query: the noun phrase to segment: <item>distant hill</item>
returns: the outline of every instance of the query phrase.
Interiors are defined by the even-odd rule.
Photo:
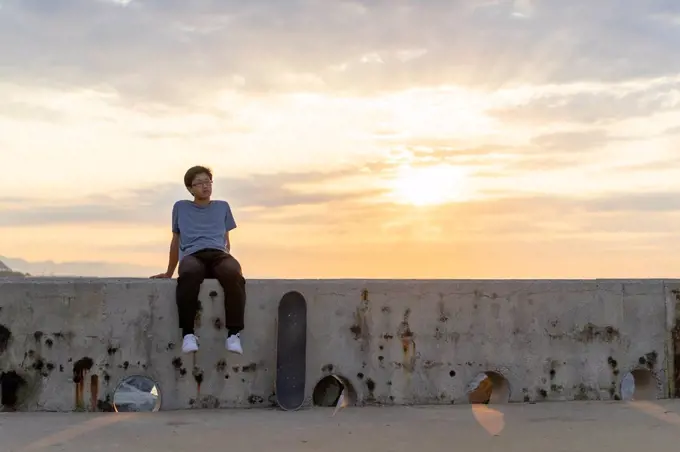
[[[1,261],[0,262],[0,277],[23,277],[28,276],[22,273],[14,271]]]

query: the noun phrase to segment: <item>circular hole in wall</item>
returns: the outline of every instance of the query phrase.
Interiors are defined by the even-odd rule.
[[[328,375],[323,378],[315,385],[312,398],[314,406],[327,407],[336,407],[342,395],[345,405],[352,405],[356,399],[356,394],[352,386],[347,379],[337,375]]]
[[[620,392],[622,400],[655,400],[657,397],[657,389],[656,380],[652,372],[647,369],[635,369],[624,376],[621,382]]]
[[[25,390],[27,383],[23,376],[19,375],[16,371],[0,372],[0,411],[15,411],[21,406],[25,398],[27,390]]]
[[[468,394],[469,402],[473,404],[501,404],[508,403],[510,396],[510,390],[508,381],[499,373],[492,371],[489,371],[478,374],[469,385],[467,390]]]
[[[114,407],[117,412],[154,412],[159,411],[161,403],[161,396],[158,385],[151,379],[147,377],[134,375],[126,377],[119,383],[115,390],[113,403]]]

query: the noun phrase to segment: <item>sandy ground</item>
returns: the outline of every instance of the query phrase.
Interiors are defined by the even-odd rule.
[[[680,449],[680,400],[651,402],[591,402],[524,404],[487,407],[481,406],[347,408],[332,417],[332,409],[313,409],[297,412],[283,412],[276,410],[240,410],[186,411],[130,414],[40,413],[0,413],[0,452],[57,451],[79,452],[138,451],[251,451],[255,452],[322,451],[334,452],[403,451],[415,452],[446,451],[560,452],[595,451],[637,452],[658,449],[670,451]]]

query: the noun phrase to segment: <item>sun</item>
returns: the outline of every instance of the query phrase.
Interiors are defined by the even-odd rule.
[[[430,206],[443,204],[461,199],[465,188],[466,174],[461,168],[449,165],[417,167],[405,166],[401,167],[392,183],[392,195],[398,203],[419,206]]]

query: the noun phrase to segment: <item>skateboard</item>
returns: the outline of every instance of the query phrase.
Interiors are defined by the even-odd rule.
[[[293,291],[287,293],[281,298],[278,308],[277,341],[276,394],[277,404],[284,410],[297,410],[303,406],[305,395],[306,362],[307,318],[307,307],[305,298],[298,292]]]

